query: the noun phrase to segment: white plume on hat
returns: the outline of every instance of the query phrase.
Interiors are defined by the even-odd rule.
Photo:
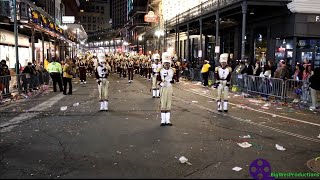
[[[153,54],[152,59],[155,60],[160,60],[160,56],[157,52],[157,54]]]
[[[164,52],[162,55],[162,61],[163,65],[165,63],[170,63],[171,65],[172,60],[171,62],[171,57],[169,53],[168,52]]]
[[[106,58],[105,53],[99,53],[97,56],[97,60],[98,58],[99,63],[106,62]]]
[[[224,63],[223,62],[227,63],[228,61],[229,54],[228,53],[224,53],[220,55],[220,60],[219,58],[220,63]]]

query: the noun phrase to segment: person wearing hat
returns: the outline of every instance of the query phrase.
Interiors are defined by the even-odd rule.
[[[78,67],[79,65],[80,82],[81,80],[80,84],[81,84],[85,83],[86,85],[86,78],[87,64],[84,58],[80,58],[80,61]]]
[[[130,56],[127,64],[128,73],[128,77],[129,83],[132,83],[133,81],[133,76],[134,72],[133,74],[134,68],[134,62],[132,58]]]
[[[214,76],[215,74],[215,87],[218,87],[218,94],[217,101],[218,111],[221,112],[224,110],[224,112],[228,112],[228,95],[231,77],[232,70],[231,67],[228,66],[228,60],[229,54],[227,53],[225,53],[220,55],[220,64],[222,65],[217,67],[216,66]],[[222,99],[222,92],[223,94],[223,102]]]
[[[212,65],[210,65],[208,60],[204,60],[204,64],[203,64],[201,72],[204,82],[203,86],[204,84],[204,86],[208,86],[209,71],[209,70],[211,66]]]
[[[153,98],[159,98],[160,96],[160,90],[157,84],[157,77],[159,74],[159,70],[160,70],[158,66],[158,61],[160,61],[160,55],[158,54],[154,54],[152,58],[153,62],[152,60],[152,66],[151,64],[152,70],[152,94]],[[161,69],[161,66],[160,67]]]
[[[108,82],[109,84],[108,78],[107,80],[109,73],[110,75],[111,68],[106,62],[106,58],[104,53],[99,53],[97,59],[98,57],[98,66],[95,71],[96,81],[98,84],[99,95],[100,107],[100,111],[108,111]]]
[[[174,73],[172,69],[171,67],[170,69],[171,63],[171,58],[169,53],[167,52],[166,52],[162,54],[162,62],[164,67],[160,70],[161,84],[160,82],[161,90],[161,100],[160,98],[161,104],[161,125],[159,126],[166,126],[164,125],[172,126],[171,122],[170,121],[170,117],[172,101],[172,96],[173,90],[171,82],[173,78]]]

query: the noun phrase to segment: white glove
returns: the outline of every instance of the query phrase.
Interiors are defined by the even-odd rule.
[[[164,87],[164,83],[162,81],[160,84],[161,87]]]

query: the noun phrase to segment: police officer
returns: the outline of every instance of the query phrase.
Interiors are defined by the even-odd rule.
[[[106,62],[106,58],[104,53],[99,53],[97,58],[98,58],[99,65],[98,66],[95,71],[96,81],[98,84],[99,95],[100,107],[100,111],[108,111],[108,85],[109,83],[108,78],[107,80],[109,73],[110,75],[111,67]]]
[[[48,72],[49,72],[53,82],[53,89],[55,93],[57,90],[56,85],[58,82],[58,85],[61,93],[62,92],[63,92],[62,82],[62,78],[61,76],[62,72],[62,68],[61,64],[54,59],[53,60],[48,66]]]
[[[215,68],[215,74],[214,72],[216,82],[215,83],[215,87],[219,88],[218,89],[218,94],[217,101],[218,111],[220,112],[225,111],[223,112],[228,112],[228,95],[230,84],[232,70],[231,67],[228,66],[228,60],[229,54],[227,53],[225,53],[220,55],[220,62],[221,66]],[[223,93],[223,99],[222,97],[222,92]]]
[[[174,73],[172,68],[170,67],[171,65],[171,58],[169,53],[167,52],[166,52],[162,54],[162,62],[164,67],[160,70],[161,84],[160,82],[161,90],[161,100],[160,98],[161,104],[161,125],[159,126],[164,126],[169,125],[167,126],[172,126],[170,119],[171,108],[173,88],[171,83],[173,78]]]

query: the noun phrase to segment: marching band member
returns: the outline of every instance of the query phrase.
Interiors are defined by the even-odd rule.
[[[134,68],[133,70],[134,66],[134,62],[130,56],[129,58],[129,62],[127,64],[128,73],[128,77],[129,83],[132,83],[133,81],[133,76],[134,72],[133,74]]]
[[[221,112],[224,110],[224,112],[228,112],[228,94],[230,83],[232,70],[231,67],[228,66],[228,60],[229,54],[227,53],[225,53],[220,55],[220,62],[221,66],[215,68],[215,74],[214,72],[216,82],[215,83],[215,87],[218,87],[218,94],[217,101],[218,111]],[[223,102],[222,99],[222,93],[224,94],[223,97]]]
[[[79,83],[81,84],[85,83],[86,85],[86,74],[87,68],[86,69],[87,65],[87,64],[85,60],[86,59],[80,59],[80,61],[78,67],[79,67],[80,79],[81,82]]]
[[[159,98],[160,96],[160,92],[157,81],[157,76],[159,75],[159,71],[161,67],[161,65],[159,68],[158,63],[159,60],[160,62],[160,55],[158,54],[154,54],[152,58],[153,61],[152,62],[151,69],[152,67],[152,94],[153,98]]]
[[[110,75],[111,67],[106,62],[106,58],[104,53],[99,53],[97,58],[98,58],[99,65],[98,66],[96,69],[95,73],[96,77],[96,81],[98,84],[99,95],[100,105],[100,111],[108,111],[108,82],[109,84],[108,78],[107,80],[109,73]]]
[[[162,62],[164,67],[162,68],[160,72],[161,82],[160,84],[161,88],[161,125],[159,126],[166,126],[164,125],[172,126],[171,122],[170,121],[171,105],[172,101],[172,96],[173,90],[171,82],[172,82],[173,77],[174,73],[172,68],[170,68],[171,64],[171,58],[169,54],[169,53],[166,52],[162,54]]]

